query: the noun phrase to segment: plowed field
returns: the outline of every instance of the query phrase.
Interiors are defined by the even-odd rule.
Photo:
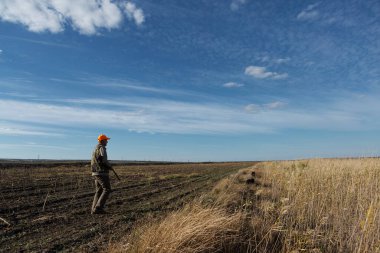
[[[112,241],[117,240],[126,235],[135,222],[144,218],[163,214],[169,210],[174,210],[205,191],[210,190],[216,181],[242,168],[252,165],[252,163],[219,163],[197,164],[188,164],[150,165],[123,165],[113,166],[122,179],[119,183],[111,173],[111,183],[113,190],[107,203],[106,210],[109,214],[91,215],[90,210],[94,193],[94,182],[89,173],[90,168],[79,164],[61,164],[35,166],[21,165],[0,168],[0,223],[0,252],[11,252],[34,251],[38,252],[73,251],[85,251],[92,252],[101,251]]]

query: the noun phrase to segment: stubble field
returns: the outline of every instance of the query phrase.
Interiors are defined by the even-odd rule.
[[[106,248],[109,244],[122,238],[138,222],[150,217],[160,216],[172,210],[176,210],[194,198],[211,189],[217,181],[243,168],[253,165],[253,163],[157,164],[135,165],[118,165],[114,167],[122,179],[119,183],[111,173],[111,183],[113,190],[107,204],[108,215],[90,215],[90,208],[94,193],[94,182],[90,174],[90,168],[82,164],[68,163],[70,164],[42,164],[38,165],[26,164],[1,165],[0,170],[0,252],[35,251],[39,252],[72,251],[100,251]]]

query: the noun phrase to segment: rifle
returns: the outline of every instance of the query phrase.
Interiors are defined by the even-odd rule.
[[[111,169],[114,173],[116,177],[120,182],[121,180],[120,178],[114,169],[112,167]]]

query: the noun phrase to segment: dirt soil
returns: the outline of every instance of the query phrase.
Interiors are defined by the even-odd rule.
[[[90,174],[90,168],[81,164],[62,164],[31,166],[26,164],[0,168],[0,252],[54,252],[58,251],[77,252],[96,252],[104,250],[110,243],[119,240],[127,235],[136,222],[148,217],[163,215],[168,211],[175,210],[202,193],[211,189],[218,180],[242,168],[253,165],[253,163],[211,163],[201,164],[185,163],[187,164],[131,165],[118,165],[114,167],[121,178],[120,183],[111,173],[111,183],[113,190],[106,206],[108,214],[96,215],[90,215],[90,209],[94,193],[94,182]]]

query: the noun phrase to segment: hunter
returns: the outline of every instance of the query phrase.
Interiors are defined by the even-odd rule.
[[[109,176],[109,171],[113,169],[107,158],[107,153],[106,148],[109,138],[103,134],[98,135],[98,144],[95,148],[93,152],[91,162],[92,176],[94,177],[96,190],[92,206],[91,214],[105,214],[104,208],[106,201],[109,196],[111,192],[111,188]]]

